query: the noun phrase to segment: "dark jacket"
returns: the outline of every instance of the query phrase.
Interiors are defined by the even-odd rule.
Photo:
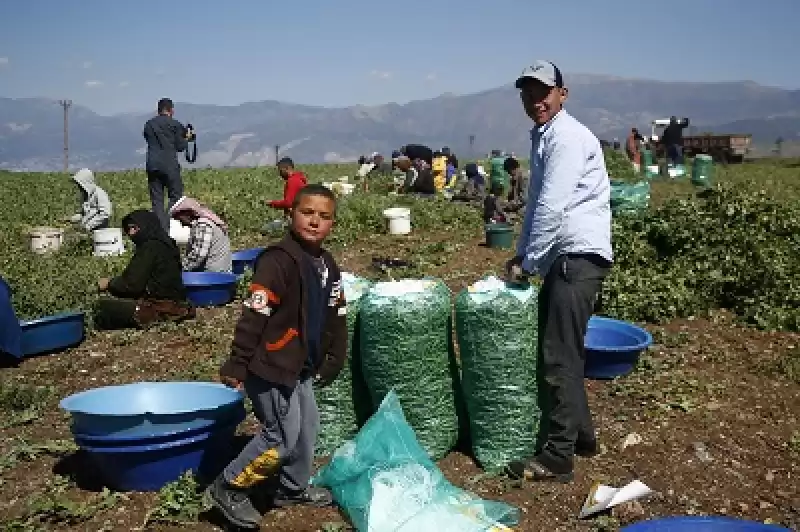
[[[310,257],[297,239],[290,235],[280,242],[267,248],[258,258],[250,287],[250,294],[235,329],[231,355],[219,371],[221,375],[244,381],[251,374],[271,383],[293,388],[306,370],[329,383],[337,376],[344,364],[347,353],[346,303],[341,285],[341,272],[329,252],[323,250],[320,256],[327,267],[327,279],[320,302],[324,307],[324,312],[310,308],[316,289],[306,283],[320,283],[320,278],[309,273]],[[311,338],[308,331],[321,330],[318,338]],[[309,323],[314,317],[321,318],[324,323]]]
[[[185,136],[187,131],[180,122],[167,115],[157,115],[146,122],[144,126],[143,135],[147,143],[147,149],[146,170],[167,173],[180,169],[180,165],[177,158],[177,154],[186,150],[188,146],[188,142]]]
[[[436,192],[433,173],[431,168],[426,168],[418,171],[418,175],[411,189],[412,192],[424,194],[435,194]]]
[[[139,210],[131,213],[121,220],[123,228],[133,225],[139,226],[139,232],[131,238],[135,244],[135,252],[122,274],[110,280],[108,290],[111,295],[122,298],[162,300],[180,302],[187,302],[186,290],[182,278],[182,266],[179,249],[175,243],[162,228],[158,220],[151,211]]]
[[[687,126],[679,121],[668,125],[663,132],[660,141],[664,146],[675,145],[682,145],[683,139],[683,130]]]

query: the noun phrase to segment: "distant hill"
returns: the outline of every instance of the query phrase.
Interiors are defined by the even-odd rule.
[[[347,161],[373,151],[388,152],[407,142],[423,142],[435,147],[447,145],[463,156],[482,154],[495,147],[524,154],[529,148],[530,121],[523,115],[517,92],[511,85],[473,94],[449,95],[409,103],[330,108],[266,101],[227,106],[176,103],[178,120],[194,124],[198,131],[200,155],[196,164],[218,166],[249,166],[274,164],[275,145],[281,145],[281,155],[289,155],[302,162]],[[721,133],[752,133],[756,144],[771,144],[780,136],[788,140],[800,140],[800,91],[761,86],[751,81],[720,83],[690,83],[627,79],[590,75],[570,75],[567,80],[571,91],[567,109],[603,139],[623,138],[632,125],[649,131],[651,119],[687,115],[698,132],[708,130]],[[0,99],[0,169],[59,170],[62,164],[62,112],[56,102],[44,99]],[[140,168],[144,162],[144,143],[140,131],[148,116],[129,113],[106,117],[78,105],[70,109],[70,162],[73,167],[87,166],[96,169]],[[470,153],[469,135],[475,135],[474,153]]]

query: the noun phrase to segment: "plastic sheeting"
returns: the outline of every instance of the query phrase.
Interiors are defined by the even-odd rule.
[[[420,444],[405,417],[397,395],[391,390],[385,397],[378,410],[364,426],[355,438],[338,449],[328,465],[324,466],[312,480],[312,484],[330,489],[336,501],[359,532],[494,532],[507,531],[519,522],[519,510],[508,504],[483,500],[449,483]]]

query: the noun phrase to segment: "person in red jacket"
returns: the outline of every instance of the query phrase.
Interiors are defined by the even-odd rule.
[[[307,185],[307,179],[304,173],[295,170],[292,158],[285,157],[278,162],[278,167],[280,175],[285,181],[283,199],[279,200],[268,200],[267,203],[270,207],[283,210],[286,215],[291,208],[298,191]]]

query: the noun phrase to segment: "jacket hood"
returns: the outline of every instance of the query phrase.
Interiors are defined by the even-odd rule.
[[[87,194],[91,194],[94,190],[96,186],[94,179],[94,175],[92,171],[86,168],[83,168],[73,175],[72,178]]]

